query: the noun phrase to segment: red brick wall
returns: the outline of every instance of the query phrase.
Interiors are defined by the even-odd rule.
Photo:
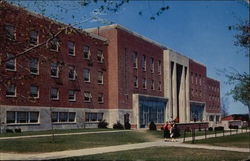
[[[60,42],[59,52],[55,52],[51,51],[44,46],[34,50],[23,56],[18,57],[16,61],[17,63],[17,67],[16,72],[9,72],[5,70],[5,64],[1,64],[0,67],[1,76],[7,83],[6,79],[17,78],[20,80],[14,81],[17,87],[17,98],[6,98],[5,94],[6,88],[2,82],[0,86],[1,89],[0,94],[0,104],[8,105],[31,106],[43,106],[66,107],[91,108],[107,108],[107,88],[103,87],[108,83],[106,74],[107,66],[107,49],[106,42],[88,36],[84,33],[78,31],[76,32],[66,34],[64,33],[59,36]],[[62,26],[40,16],[35,16],[22,9],[17,9],[14,7],[7,5],[4,11],[1,7],[0,28],[0,50],[1,58],[5,59],[7,53],[11,53],[15,55],[30,47],[28,42],[29,38],[29,32],[34,29],[39,32],[39,43],[46,41],[48,39],[48,35],[51,31],[55,34]],[[6,23],[12,24],[16,26],[16,40],[14,41],[6,40],[5,36],[4,27]],[[30,75],[29,68],[29,57],[39,58],[39,76]],[[53,61],[63,62],[61,63],[60,68],[59,78],[51,78],[50,73],[50,63]],[[29,98],[30,85],[34,85],[39,86],[40,96],[36,101]],[[83,59],[83,45],[87,45],[90,46],[91,54],[92,55],[91,60],[93,64],[89,66],[89,61]],[[76,67],[77,79],[73,81],[68,80],[68,65],[73,65]],[[59,88],[59,101],[50,101],[50,88],[53,87]],[[76,95],[76,102],[68,102],[68,89],[81,89]],[[91,83],[84,83],[83,78],[83,68],[89,68],[91,72]],[[75,43],[75,56],[68,56],[67,41],[69,40]],[[83,91],[90,91],[92,95],[92,103],[83,103]],[[104,63],[102,64],[97,62],[96,54],[98,49],[104,50]],[[97,85],[97,71],[104,71],[104,85]],[[104,104],[97,103],[97,93],[104,93]],[[22,78],[23,74],[28,78]]]
[[[220,82],[216,80],[209,78],[207,78],[207,87],[206,85],[207,91],[207,95],[206,108],[207,112],[215,113],[219,113],[220,111]]]

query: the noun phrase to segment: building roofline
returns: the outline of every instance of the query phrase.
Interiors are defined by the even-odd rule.
[[[100,30],[104,30],[115,29],[117,28],[129,33],[148,42],[153,44],[163,49],[164,50],[168,49],[168,48],[161,44],[155,41],[145,37],[137,33],[132,31],[125,27],[118,24],[113,24],[111,25],[110,25],[98,27],[86,29],[85,31],[90,32],[91,32],[95,31],[99,29]]]
[[[5,4],[9,5],[9,6],[21,11],[21,10],[26,12],[27,14],[41,19],[45,19],[46,20],[54,23],[58,25],[66,26],[70,26],[69,24],[66,24],[58,21],[49,17],[41,15],[41,14],[34,12],[30,10],[27,10],[27,9],[20,6],[19,6],[12,4],[9,3],[5,1],[2,3]],[[88,36],[93,38],[98,39],[102,41],[107,41],[107,39],[98,35],[91,33],[87,32],[83,29],[81,29],[71,26],[73,28],[76,29],[81,32],[86,34]]]
[[[215,81],[219,83],[220,83],[220,81],[207,76],[207,79],[209,79],[213,81]]]
[[[202,63],[193,59],[189,58],[190,60],[200,65],[205,67],[206,69],[206,67],[207,66]]]

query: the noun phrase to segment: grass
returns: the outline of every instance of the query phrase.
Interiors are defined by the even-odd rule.
[[[242,133],[244,134],[239,134],[228,136],[212,138],[200,140],[196,140],[195,143],[196,144],[207,144],[217,146],[234,147],[245,148],[249,148],[250,140],[250,134],[248,133]],[[191,143],[190,141],[189,143]]]
[[[89,148],[105,146],[117,145],[134,143],[138,143],[148,141],[145,137],[146,136],[133,131],[123,132],[122,131],[118,133],[110,133],[88,134],[82,135],[60,136],[56,136],[55,139],[55,143],[51,143],[52,137],[29,138],[22,139],[6,140],[1,140],[0,143],[0,151],[3,152],[46,152],[59,151],[77,149]]]
[[[181,160],[190,161],[229,161],[244,160],[248,159],[249,155],[248,153],[233,152],[225,151],[217,151],[213,150],[197,149],[182,148],[170,147],[151,147],[153,148],[149,148],[133,150],[117,152],[107,153],[103,154],[93,155],[77,157],[61,159],[61,160],[66,161],[71,160],[87,160],[89,161],[93,160],[98,161],[96,160],[105,161],[110,160],[114,161],[119,160],[119,161],[123,160],[130,161],[128,160],[135,161],[183,161]]]
[[[84,128],[82,129],[76,129],[60,130],[54,130],[54,132],[55,134],[70,133],[87,132],[104,131],[112,131],[116,129],[110,129],[106,128],[108,129],[94,128]],[[45,131],[30,131],[18,133],[4,133],[0,134],[0,137],[5,137],[22,136],[36,135],[51,134],[52,132],[51,130],[47,130]]]

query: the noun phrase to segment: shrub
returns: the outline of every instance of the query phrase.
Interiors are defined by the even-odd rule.
[[[11,129],[6,129],[6,133],[13,133],[13,130]]]
[[[15,131],[15,133],[21,133],[21,128],[16,128]]]
[[[235,126],[231,125],[228,127],[231,129],[238,129],[238,126],[236,124]]]
[[[208,131],[213,131],[213,129],[214,128],[210,127],[209,126]]]
[[[131,129],[131,124],[128,122],[126,122],[124,126],[125,126],[125,129]]]
[[[224,127],[222,126],[217,126],[219,127],[215,127],[214,130],[217,131],[223,131],[224,129]]]
[[[98,128],[107,128],[108,124],[105,120],[101,120],[103,121],[99,121],[98,126]]]
[[[116,121],[118,122],[113,125],[113,129],[124,129],[124,126],[118,121]]]
[[[155,124],[152,120],[149,126],[149,130],[157,130],[157,129]]]

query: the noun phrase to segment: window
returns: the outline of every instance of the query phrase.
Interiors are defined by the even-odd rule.
[[[154,87],[154,80],[151,80],[151,85],[150,83],[151,90],[152,90],[156,89]]]
[[[52,112],[52,122],[59,122],[57,123],[64,122],[75,122],[75,118],[76,114],[75,112]]]
[[[83,46],[83,55],[84,59],[90,59],[90,57],[91,55],[89,46]]]
[[[68,95],[68,100],[71,101],[76,101],[76,94],[75,90],[69,90]]]
[[[137,76],[134,76],[134,88],[138,88],[138,80]]]
[[[146,56],[144,54],[142,57],[142,70],[145,71],[146,71]]]
[[[30,89],[30,97],[37,98],[39,98],[39,90],[38,86],[31,86]]]
[[[5,30],[6,38],[10,40],[15,40],[16,38],[16,29],[14,25],[10,24],[5,24]]]
[[[103,72],[98,72],[98,84],[103,84]]]
[[[143,89],[147,89],[147,82],[145,78],[144,78],[142,83]]]
[[[57,38],[53,38],[49,43],[49,49],[53,50],[54,51],[58,51],[59,43],[58,39]]]
[[[75,56],[75,47],[73,42],[69,41],[68,41],[67,45],[68,43],[68,55],[73,56]]]
[[[214,121],[214,116],[212,115],[209,116],[209,121]]]
[[[70,65],[69,67],[68,65],[69,71],[69,75],[68,76],[69,80],[75,80],[76,78],[76,73],[75,66]]]
[[[98,96],[98,103],[100,104],[104,102],[103,95],[103,93],[99,93]]]
[[[133,68],[136,68],[137,70],[138,65],[138,61],[137,52],[134,52],[133,55]]]
[[[58,63],[51,63],[51,77],[55,77],[58,78],[59,76],[59,67]]]
[[[7,123],[38,123],[39,117],[39,112],[33,111],[29,112],[23,111],[7,111]]]
[[[103,113],[91,113],[87,112],[86,114],[85,112],[85,121],[88,122],[96,122],[104,120],[103,119]]]
[[[97,60],[99,63],[103,63],[104,61],[103,51],[102,50],[98,50],[97,53]]]
[[[159,81],[158,84],[158,90],[161,91],[161,81]]]
[[[30,45],[34,46],[33,45],[35,46],[36,45],[38,44],[38,32],[36,31],[31,31],[29,35],[29,41]]]
[[[161,61],[159,59],[158,64],[158,74],[161,75]]]
[[[85,91],[84,94],[84,102],[91,102],[92,96],[90,92]]]
[[[196,72],[195,74],[195,84],[198,84],[198,78],[196,77],[198,77]]]
[[[59,100],[59,92],[58,88],[51,88],[51,91],[50,96],[51,100]]]
[[[200,74],[199,76],[199,85],[203,84],[202,83],[202,79]]]
[[[6,70],[11,71],[16,71],[16,57],[15,59],[13,54],[7,54],[7,59],[8,59],[10,60],[6,61],[6,65],[4,66],[6,66]]]
[[[151,73],[154,73],[154,58],[150,58],[150,69]]]
[[[83,73],[84,81],[85,82],[90,82],[90,70],[88,69],[84,69]]]
[[[16,97],[16,86],[14,85],[9,85],[7,88],[6,93],[6,97]]]
[[[30,73],[33,74],[39,74],[39,68],[38,59],[32,58],[31,58],[29,63]]]

